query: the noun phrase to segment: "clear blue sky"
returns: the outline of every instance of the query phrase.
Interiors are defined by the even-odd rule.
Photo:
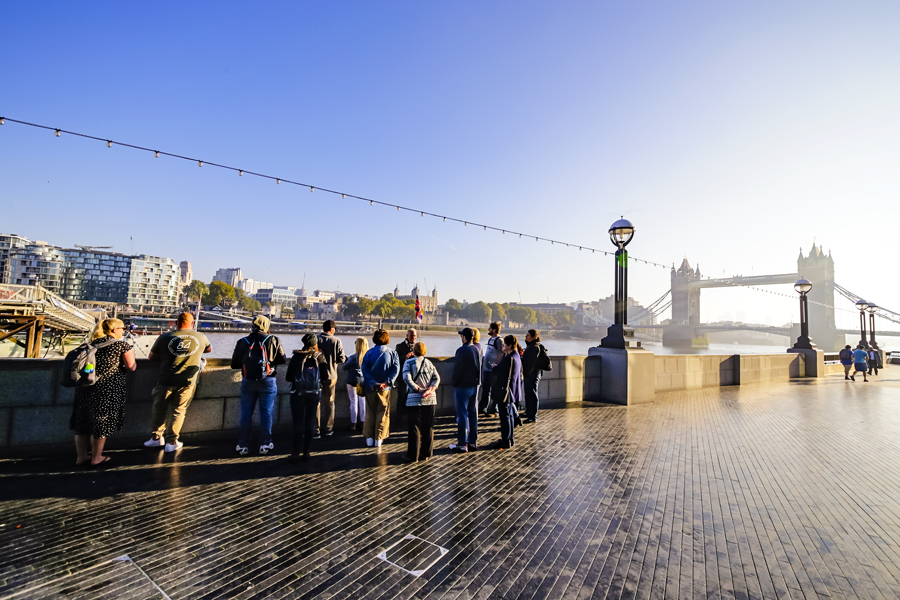
[[[686,256],[709,275],[794,272],[798,250],[818,241],[835,254],[838,283],[900,311],[900,285],[892,275],[900,199],[900,4],[894,2],[564,2],[323,2],[91,3],[8,3],[0,27],[0,115],[80,131],[581,244],[611,248],[605,229],[622,212],[638,226],[631,254],[671,265]],[[113,245],[117,251],[147,253],[192,261],[197,276],[208,281],[218,266],[239,266],[253,278],[298,286],[306,271],[307,287],[379,293],[428,281],[445,298],[560,302],[603,297],[612,292],[612,260],[493,234],[170,159],[8,124],[0,129],[0,230],[60,244]],[[704,290],[702,316],[782,323],[795,315],[797,302],[748,291]],[[669,286],[668,270],[633,265],[630,291],[646,304]]]

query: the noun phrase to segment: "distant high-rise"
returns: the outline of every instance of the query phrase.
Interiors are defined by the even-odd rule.
[[[193,279],[191,262],[187,261],[181,261],[179,266],[180,272],[179,282],[181,286],[189,285]]]
[[[32,243],[29,239],[15,234],[0,234],[0,283],[11,283],[8,279],[8,260],[11,251],[23,248]]]
[[[212,281],[220,281],[228,284],[234,287],[238,287],[238,283],[243,279],[241,268],[222,268],[218,269]]]

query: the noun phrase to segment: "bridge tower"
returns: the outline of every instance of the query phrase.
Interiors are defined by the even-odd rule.
[[[836,350],[843,346],[843,337],[836,332],[834,301],[835,296],[834,281],[834,263],[830,252],[826,255],[822,249],[814,244],[806,258],[801,247],[798,259],[798,275],[809,280],[814,285],[808,295],[809,301],[809,334],[816,346],[824,351],[831,351]]]
[[[675,325],[696,326],[700,324],[700,288],[693,288],[689,287],[690,282],[701,280],[699,265],[695,272],[685,257],[677,271],[673,266],[671,274],[672,320]]]

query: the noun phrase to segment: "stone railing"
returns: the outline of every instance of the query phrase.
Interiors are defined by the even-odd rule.
[[[69,425],[75,391],[59,385],[62,360],[23,359],[0,359],[0,451],[21,447],[71,443],[72,435]],[[201,375],[197,391],[188,411],[183,430],[183,440],[237,433],[240,412],[240,371],[230,369],[230,360],[212,358]],[[600,387],[598,359],[581,356],[553,357],[554,371],[544,374],[539,389],[542,406],[559,406],[569,402],[597,399]],[[135,441],[149,436],[150,393],[157,379],[157,366],[139,358],[137,371],[130,377],[124,429],[114,437]],[[437,392],[438,415],[454,414],[453,388],[450,384],[453,358],[430,358],[435,365],[443,382]],[[284,379],[285,365],[278,368],[278,397],[274,417],[276,425],[283,426],[291,422],[289,402],[289,385]],[[343,371],[339,370],[339,378],[336,397],[336,416],[341,426],[349,421],[349,403]]]

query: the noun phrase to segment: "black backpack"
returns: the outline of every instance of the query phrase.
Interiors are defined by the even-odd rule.
[[[312,356],[304,359],[299,377],[294,380],[292,388],[294,392],[301,393],[320,392],[321,388],[320,374],[318,362],[318,357],[322,355],[319,351]],[[312,362],[311,366],[307,366],[311,358]]]
[[[546,349],[542,344],[538,344],[539,348],[539,356],[537,360],[537,364],[538,368],[542,371],[552,371],[552,362]]]
[[[255,340],[251,342],[248,337],[243,339],[247,342],[248,347],[245,351],[242,361],[242,372],[245,379],[256,381],[262,380],[269,376],[273,371],[272,366],[265,348],[265,342],[272,336],[267,336],[261,341]]]

